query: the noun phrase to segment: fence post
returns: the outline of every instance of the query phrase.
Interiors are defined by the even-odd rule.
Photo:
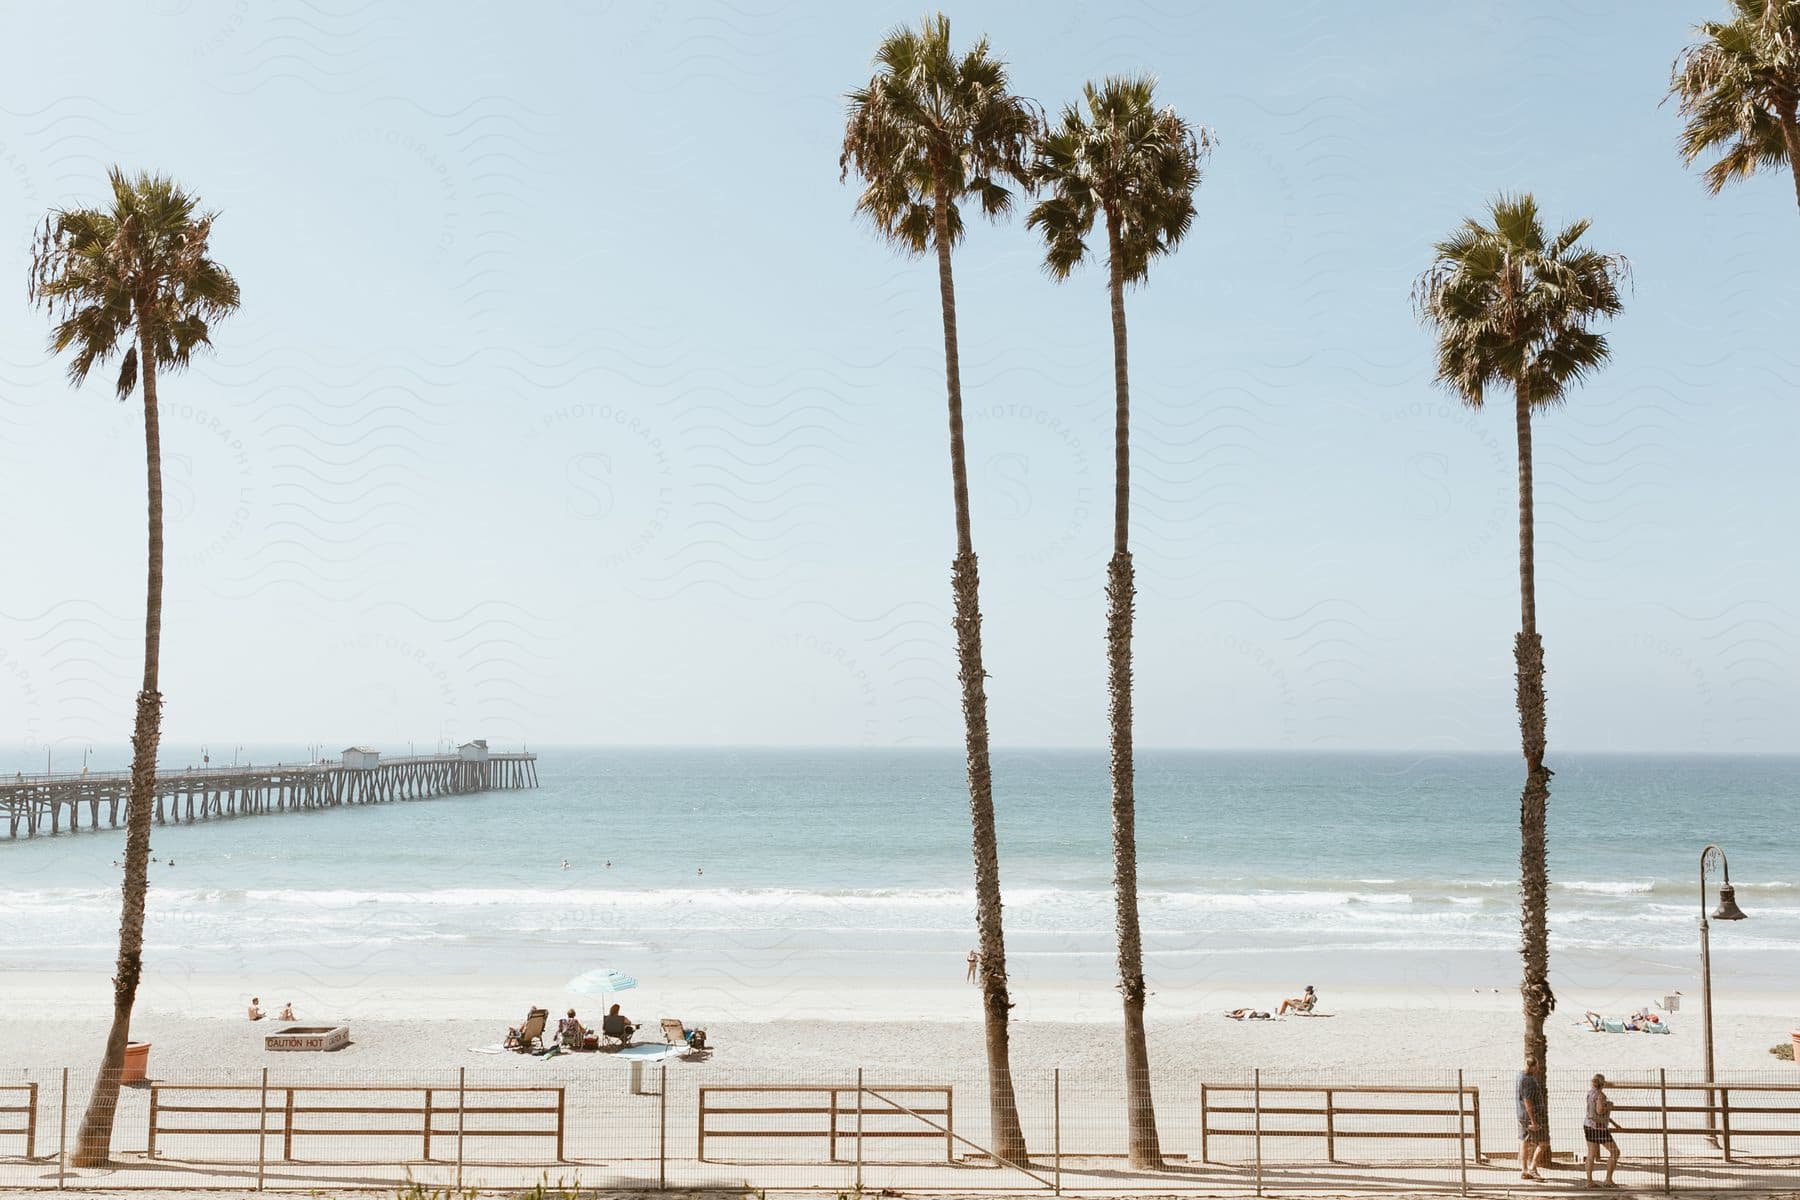
[[[259,1096],[257,1164],[257,1191],[262,1192],[265,1187],[266,1153],[266,1121],[267,1115],[268,1069],[265,1065],[261,1072],[261,1082]]]
[[[153,1083],[150,1087],[150,1096],[147,1129],[146,1154],[147,1158],[155,1158],[157,1151],[157,1138],[159,1099],[159,1086]]]
[[[62,1189],[65,1185],[67,1126],[68,1122],[68,1093],[69,1069],[65,1066],[62,1070],[62,1082],[60,1100],[60,1125],[58,1159],[58,1188]]]
[[[1466,1127],[1465,1112],[1464,1073],[1462,1069],[1457,1070],[1457,1113],[1458,1121],[1457,1138],[1459,1154],[1459,1174],[1461,1194],[1466,1195],[1468,1190]]]
[[[1729,1089],[1721,1085],[1718,1093],[1720,1106],[1719,1110],[1720,1122],[1721,1142],[1724,1162],[1731,1163]]]
[[[463,1189],[464,1158],[465,1152],[466,1089],[466,1067],[459,1067],[457,1123],[457,1150],[456,1187],[459,1192]]]
[[[1253,1085],[1254,1126],[1253,1133],[1255,1152],[1255,1194],[1259,1197],[1263,1195],[1262,1165],[1262,1145],[1261,1140],[1262,1126],[1260,1068],[1254,1070]]]
[[[1660,1118],[1664,1192],[1672,1191],[1670,1156],[1668,1100],[1666,1074],[1666,1069],[1659,1069]]]
[[[1054,1193],[1060,1196],[1062,1189],[1062,1163],[1060,1109],[1060,1067],[1053,1070],[1053,1141],[1054,1163]]]
[[[283,1134],[283,1162],[292,1162],[292,1155],[294,1126],[295,1089],[291,1086],[286,1089]],[[153,1088],[153,1103],[155,1093]]]
[[[857,1074],[856,1145],[855,1170],[855,1188],[857,1193],[861,1194],[863,1183],[864,1082],[864,1069],[859,1066]]]
[[[1200,1086],[1200,1159],[1203,1164],[1210,1162],[1208,1140],[1208,1086],[1203,1082]]]
[[[666,1060],[659,1064],[659,1189],[667,1189],[667,1156],[666,1152],[667,1142],[667,1101],[668,1095],[667,1072]]]
[[[1333,1106],[1333,1091],[1329,1088],[1324,1091],[1325,1103],[1325,1120],[1327,1161],[1335,1164],[1335,1124]]]
[[[954,1106],[954,1085],[947,1085],[944,1090],[946,1106],[945,1121],[946,1163],[951,1163],[955,1161]]]
[[[422,1159],[426,1162],[431,1161],[431,1149],[434,1121],[433,1097],[435,1089],[427,1085],[423,1090]]]

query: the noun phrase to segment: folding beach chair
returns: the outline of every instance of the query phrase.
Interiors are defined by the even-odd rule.
[[[528,1011],[527,1017],[520,1027],[509,1029],[503,1044],[504,1048],[524,1052],[542,1049],[542,1038],[548,1019],[548,1010],[541,1008],[533,1008]]]

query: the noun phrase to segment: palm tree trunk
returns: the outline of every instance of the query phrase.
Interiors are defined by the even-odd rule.
[[[964,723],[976,891],[976,908],[989,1090],[992,1150],[1002,1158],[1018,1164],[1026,1161],[1027,1152],[1010,1071],[1009,1024],[1011,1003],[1008,995],[996,829],[992,792],[985,676],[982,659],[977,559],[972,546],[950,242],[948,189],[941,176],[936,187],[935,220],[944,338],[957,549],[953,565],[954,628],[956,632]]]
[[[1124,1028],[1129,1160],[1133,1169],[1154,1169],[1162,1166],[1149,1069],[1144,1017],[1146,997],[1138,900],[1132,713],[1132,646],[1135,584],[1129,545],[1129,444],[1130,412],[1122,250],[1116,216],[1107,214],[1110,255],[1110,291],[1116,397],[1114,551],[1108,567],[1108,680],[1116,923]]]
[[[118,958],[114,981],[114,1011],[98,1075],[79,1131],[73,1165],[80,1167],[100,1167],[107,1163],[132,1012],[141,971],[151,829],[162,700],[159,691],[160,632],[163,576],[162,492],[155,360],[148,335],[140,333],[138,350],[142,375],[147,472],[148,548],[143,679],[136,703]]]
[[[1783,134],[1789,163],[1794,180],[1797,202],[1800,202],[1800,114],[1796,114],[1800,106],[1791,102],[1779,115],[1779,121]]]
[[[1546,748],[1546,709],[1543,648],[1536,621],[1532,440],[1530,404],[1522,385],[1516,394],[1516,420],[1519,458],[1520,522],[1519,554],[1522,627],[1515,641],[1517,703],[1527,776],[1521,799],[1521,911],[1523,974],[1521,993],[1525,1021],[1524,1048],[1526,1059],[1547,1066],[1544,1024],[1556,1001],[1548,983],[1546,814],[1551,772],[1544,764]]]

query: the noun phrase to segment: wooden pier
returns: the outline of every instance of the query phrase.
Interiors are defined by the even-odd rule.
[[[346,752],[345,762],[231,766],[157,772],[154,822],[159,825],[188,824],[215,818],[371,804],[538,786],[535,753],[490,753],[484,749],[477,755],[458,753],[379,759],[372,751]],[[4,818],[8,839],[123,826],[131,781],[129,771],[0,776],[0,817]]]

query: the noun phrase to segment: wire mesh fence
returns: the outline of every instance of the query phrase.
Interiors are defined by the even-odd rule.
[[[1016,1127],[984,1071],[843,1071],[824,1076],[759,1078],[683,1059],[533,1077],[528,1059],[500,1070],[421,1071],[403,1078],[279,1063],[252,1075],[195,1071],[123,1086],[106,1166],[81,1166],[77,1133],[94,1082],[91,1073],[0,1071],[0,1188],[321,1190],[395,1186],[525,1189],[547,1179],[585,1188],[1097,1193],[1413,1190],[1474,1192],[1517,1187],[1521,1166],[1514,1075],[1464,1071],[1398,1074],[1265,1071],[1154,1079],[1155,1145],[1133,1138],[1124,1073],[1018,1071],[1011,1080]],[[1800,1072],[1702,1076],[1661,1072],[1608,1078],[1620,1185],[1635,1191],[1800,1189]],[[1589,1078],[1553,1074],[1546,1090],[1554,1180],[1583,1183]],[[1610,1152],[1597,1145],[1596,1178],[1603,1177]]]

